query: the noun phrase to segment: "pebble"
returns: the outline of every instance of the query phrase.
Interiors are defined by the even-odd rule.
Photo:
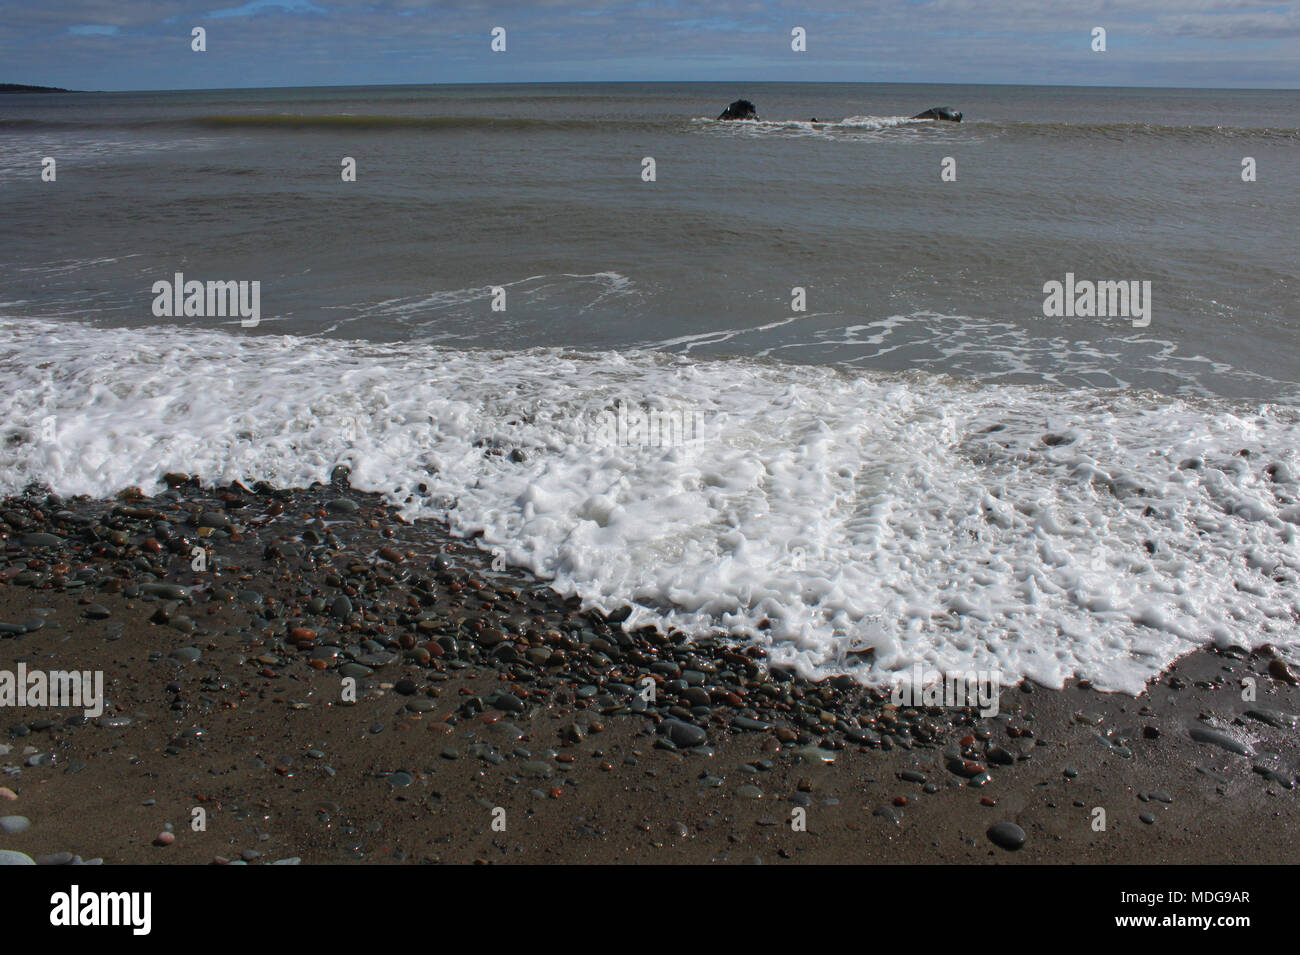
[[[16,835],[25,832],[30,828],[31,824],[30,820],[23,816],[17,815],[0,817],[0,833],[7,835]]]
[[[1288,728],[1293,729],[1300,726],[1300,717],[1275,709],[1259,707],[1246,711],[1246,715],[1269,725],[1279,728]]]
[[[707,734],[701,727],[675,719],[666,719],[659,725],[660,732],[676,745],[686,747],[698,746],[707,742]]]
[[[0,866],[15,865],[34,865],[37,863],[32,858],[24,853],[17,851],[0,849]]]
[[[520,713],[524,712],[525,706],[524,702],[515,695],[508,693],[502,692],[496,694],[488,699],[488,704],[500,711],[514,713]]]
[[[1026,835],[1023,829],[1014,823],[1008,821],[1004,821],[995,824],[987,830],[987,836],[994,844],[1010,851],[1020,850],[1026,842]]]
[[[1200,726],[1193,726],[1190,731],[1191,738],[1195,741],[1217,746],[1230,752],[1244,756],[1255,756],[1255,749],[1248,744],[1243,743],[1220,731]]]

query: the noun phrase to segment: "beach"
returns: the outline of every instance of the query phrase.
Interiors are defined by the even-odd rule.
[[[41,493],[5,499],[0,591],[0,669],[102,671],[103,712],[91,718],[76,710],[6,711],[0,816],[30,821],[2,847],[46,862],[161,863],[970,863],[1287,863],[1294,857],[1299,694],[1291,669],[1268,649],[1199,650],[1172,665],[1137,698],[1072,683],[1057,691],[1026,683],[1002,688],[994,716],[968,708],[903,706],[848,679],[813,681],[765,668],[762,653],[738,643],[624,628],[521,573],[493,571],[490,556],[432,521],[407,522],[377,498],[350,490],[340,471],[334,483],[294,489],[212,487],[177,474],[159,496],[127,491],[113,499],[57,499]],[[211,561],[203,573],[193,570],[195,546]],[[653,703],[642,700],[644,678],[654,681]]]

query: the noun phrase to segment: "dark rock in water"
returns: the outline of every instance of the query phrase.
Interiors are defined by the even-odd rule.
[[[930,119],[957,122],[961,122],[963,115],[961,112],[945,106],[946,107],[933,107],[912,117],[914,119]]]
[[[747,100],[741,99],[731,103],[718,117],[719,120],[757,120],[759,116],[753,103]]]
[[[997,846],[1012,851],[1022,848],[1026,840],[1026,835],[1022,828],[1012,822],[999,822],[990,827],[987,831],[988,838]]]

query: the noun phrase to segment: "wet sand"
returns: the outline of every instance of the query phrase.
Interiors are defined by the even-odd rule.
[[[623,628],[523,575],[493,572],[489,557],[432,522],[405,523],[376,498],[352,491],[341,473],[332,485],[292,490],[202,487],[177,475],[165,495],[59,501],[39,492],[2,502],[0,670],[102,670],[107,706],[101,717],[85,718],[76,710],[6,707],[0,710],[0,818],[23,817],[30,827],[0,836],[0,848],[47,860],[203,864],[226,861],[522,863],[1290,863],[1300,845],[1297,799],[1299,691],[1289,666],[1267,650],[1199,650],[1180,661],[1136,699],[1072,684],[1059,692],[1029,685],[1003,688],[998,715],[986,718],[967,708],[902,707],[845,679],[813,683],[765,666],[760,650]],[[1018,826],[1025,838],[1019,850],[996,845],[988,831],[999,822]],[[1245,679],[1255,680],[1257,700],[1242,699]],[[646,676],[655,681],[653,702],[641,699]],[[356,702],[343,698],[348,677],[356,681]],[[207,568],[192,568],[197,546]]]

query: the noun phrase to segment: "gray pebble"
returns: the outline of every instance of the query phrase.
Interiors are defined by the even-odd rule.
[[[1023,829],[1012,822],[1004,821],[995,824],[988,829],[987,836],[996,846],[1012,851],[1022,848],[1026,840],[1026,835]]]

